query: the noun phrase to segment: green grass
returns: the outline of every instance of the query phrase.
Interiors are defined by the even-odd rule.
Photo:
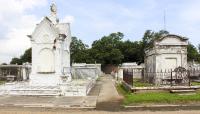
[[[200,82],[191,82],[191,85],[194,86],[200,86]]]
[[[5,81],[0,81],[0,85],[1,85],[5,83]]]
[[[136,93],[138,94],[131,93],[125,90],[124,89],[122,85],[118,85],[117,88],[119,93],[120,91],[121,95],[122,93],[124,97],[123,103],[124,105],[128,105],[145,104],[156,104],[154,103],[159,104],[157,103],[162,104],[182,104],[194,102],[200,102],[200,93],[198,93],[194,95],[180,95],[167,92],[154,92],[140,93]]]
[[[138,79],[134,79],[133,82],[133,86],[136,87],[149,87],[153,86],[153,84],[142,82],[142,81]]]

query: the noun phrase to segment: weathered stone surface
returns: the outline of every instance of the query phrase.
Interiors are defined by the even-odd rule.
[[[187,69],[187,51],[188,39],[185,38],[180,36],[174,35],[167,35],[155,41],[154,42],[154,47],[150,49],[145,52],[145,71],[148,72],[152,73],[161,72],[167,72],[172,71],[176,68],[178,67],[182,67]],[[162,77],[156,77],[156,75],[152,75],[151,77],[149,74],[148,78],[152,78],[155,84],[156,83],[160,83]]]

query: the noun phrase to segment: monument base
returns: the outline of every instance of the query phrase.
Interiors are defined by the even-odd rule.
[[[62,83],[61,77],[59,75],[53,74],[31,74],[30,76],[29,85],[32,86],[56,86],[60,84],[61,83]]]
[[[91,89],[94,85],[96,81],[94,80],[75,80],[73,81],[54,86],[46,85],[32,85],[31,83],[27,82],[21,82],[7,83],[3,85],[0,86],[0,95],[16,95],[33,96],[87,96],[87,95]]]

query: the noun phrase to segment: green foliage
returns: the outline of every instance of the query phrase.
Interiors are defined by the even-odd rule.
[[[123,57],[122,62],[136,62],[140,63],[144,60],[141,58],[141,55],[144,53],[141,51],[142,47],[141,42],[136,41],[134,42],[133,42],[129,40],[128,40],[126,41],[125,41],[121,43],[119,48],[120,48],[121,51],[124,56],[124,59]]]
[[[0,65],[7,65],[7,63],[3,63]]]
[[[119,33],[113,33],[108,36],[105,36],[103,37],[99,40],[94,41],[92,45],[92,50],[94,51],[93,56],[95,60],[97,60],[96,62],[103,64],[101,65],[112,64],[117,65],[121,63],[123,58],[124,58],[124,57],[119,47],[122,42],[122,40],[124,36],[122,33],[118,32]]]
[[[10,63],[10,64],[14,64],[21,65],[22,63],[21,59],[17,58],[12,58],[11,62]]]
[[[194,86],[200,86],[200,82],[191,82],[191,85]]]
[[[2,85],[6,83],[6,82],[1,80],[0,83],[0,85]]]
[[[189,44],[187,47],[188,55],[187,53],[188,59],[188,61],[195,61],[200,62],[200,55],[197,50],[195,46],[190,43]]]
[[[147,30],[144,34],[144,35],[142,39],[143,47],[144,49],[151,48],[153,47],[153,43],[155,40],[160,38],[164,36],[165,35],[169,34],[169,32],[164,30],[160,30],[159,32],[155,32],[150,30]]]
[[[143,82],[142,80],[138,79],[134,79],[133,82],[133,86],[136,87],[151,87],[155,85],[152,84]]]
[[[124,35],[123,33],[119,32],[115,33],[111,33],[110,35],[102,37],[102,38],[93,42],[91,48],[87,45],[82,42],[82,40],[81,40],[76,37],[72,37],[72,42],[70,46],[71,60],[71,62],[80,63],[93,63],[97,62],[102,64],[102,66],[110,64],[116,65],[120,64],[124,62],[136,62],[139,64],[144,62],[145,50],[153,47],[153,43],[156,39],[160,38],[165,35],[169,34],[169,32],[167,31],[162,30],[158,32],[150,31],[152,30],[147,30],[144,34],[144,35],[141,41],[133,41],[127,40],[123,41]],[[200,53],[198,53],[198,49],[199,49],[200,52],[200,45],[199,45],[197,50],[194,45],[190,44],[188,46],[188,60],[191,61],[196,61],[200,62]],[[31,62],[31,48],[27,50],[26,50],[24,54],[18,58],[13,58],[10,63],[13,64],[17,64],[21,65],[23,63],[27,62]]]
[[[31,63],[32,61],[32,49],[30,48],[26,50],[25,53],[19,58],[21,59],[23,63],[27,62]]]
[[[85,44],[81,41],[83,40],[81,40],[76,37],[72,37],[72,41],[70,46],[70,50],[71,56],[70,54],[71,58],[71,62],[78,63],[89,63],[93,62],[93,59],[90,55],[91,52],[89,48],[88,50],[88,45]]]
[[[22,56],[19,57],[21,58],[15,58],[17,57],[13,58],[12,59],[10,63],[11,64],[15,64],[22,65],[22,64],[27,62],[31,63],[32,59],[32,50],[30,47],[29,50],[28,48]]]
[[[124,88],[125,87],[121,84],[117,84],[116,87],[117,90],[119,94],[123,95],[124,96],[129,95],[127,94],[131,94],[131,92]]]

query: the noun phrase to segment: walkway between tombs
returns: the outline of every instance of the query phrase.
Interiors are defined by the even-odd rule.
[[[99,110],[105,110],[116,111],[121,109],[120,103],[121,105],[122,98],[118,93],[116,88],[115,87],[115,80],[111,77],[113,76],[108,75],[104,75],[104,76],[100,78],[101,88],[99,92],[99,95],[97,101],[97,105],[96,109]]]

